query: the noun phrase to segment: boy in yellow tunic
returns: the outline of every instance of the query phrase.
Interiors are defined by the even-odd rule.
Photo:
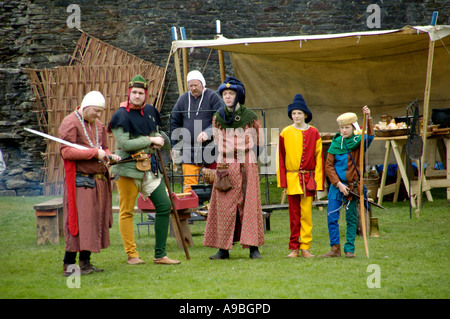
[[[322,145],[320,134],[316,128],[308,124],[312,119],[312,114],[309,110],[301,94],[297,94],[294,99],[293,103],[288,106],[288,117],[293,120],[293,124],[283,129],[280,135],[279,140],[277,159],[277,181],[278,187],[286,188],[289,206],[290,232],[291,230],[289,245],[291,252],[287,257],[292,258],[300,256],[300,250],[302,256],[306,258],[314,257],[310,251],[312,236],[312,204],[315,192],[323,190],[324,180],[323,168]]]

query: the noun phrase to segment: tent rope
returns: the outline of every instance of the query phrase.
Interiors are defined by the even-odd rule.
[[[209,60],[212,53],[212,49],[210,49],[210,52],[203,68],[202,73],[203,75],[205,71],[206,70],[206,66],[207,66]]]

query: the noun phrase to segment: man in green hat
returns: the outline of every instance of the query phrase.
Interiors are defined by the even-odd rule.
[[[116,142],[116,154],[120,155],[123,160],[131,157],[138,160],[117,164],[111,169],[112,173],[119,176],[117,183],[119,198],[119,226],[125,250],[128,257],[127,264],[135,265],[144,263],[137,252],[134,234],[133,216],[137,196],[140,192],[145,198],[149,197],[156,209],[155,226],[155,253],[154,264],[179,264],[180,261],[168,258],[166,254],[166,248],[171,208],[171,203],[166,191],[166,187],[158,168],[155,150],[170,146],[159,132],[160,120],[160,115],[154,106],[145,103],[148,85],[142,75],[138,75],[129,83],[128,98],[126,102],[121,103],[120,107],[114,114],[109,125],[109,129],[114,135]]]

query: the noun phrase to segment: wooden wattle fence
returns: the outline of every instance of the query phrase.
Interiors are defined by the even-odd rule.
[[[93,90],[99,91],[104,95],[106,102],[106,109],[101,120],[107,125],[113,114],[118,108],[120,103],[127,100],[128,88],[128,83],[135,75],[140,74],[150,83],[146,103],[154,105],[157,100],[158,94],[162,89],[165,73],[164,69],[108,44],[81,31],[81,35],[77,43],[69,66],[62,66],[51,69],[34,70],[26,69],[35,98],[34,112],[36,113],[40,130],[54,136],[58,136],[59,126],[63,119],[80,105],[84,95]],[[59,151],[59,144],[52,141],[47,141],[46,151],[43,155],[44,162],[43,189],[44,195],[58,195],[62,194],[64,179],[64,167]],[[108,145],[113,153],[115,149],[114,138],[111,133],[108,138]]]

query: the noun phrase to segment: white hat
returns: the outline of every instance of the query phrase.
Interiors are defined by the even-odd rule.
[[[105,108],[105,99],[103,95],[98,91],[92,91],[88,93],[84,96],[84,97],[81,104],[81,110],[82,110],[86,107],[91,106],[95,106]]]
[[[189,82],[191,80],[197,80],[201,81],[202,84],[205,89],[206,85],[206,82],[203,76],[199,71],[195,70],[190,72],[189,72],[187,76],[187,82]]]

